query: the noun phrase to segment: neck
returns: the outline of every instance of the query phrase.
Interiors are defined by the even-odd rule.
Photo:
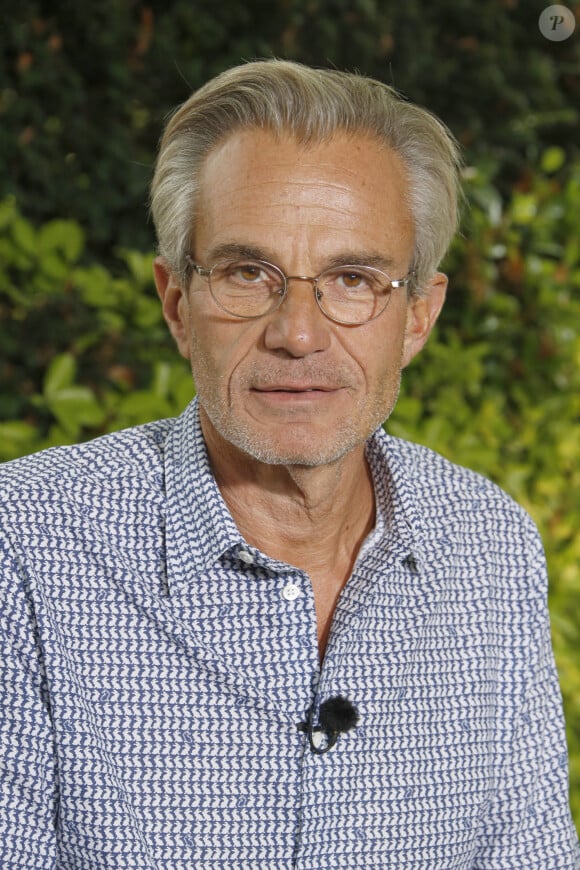
[[[287,562],[311,574],[340,568],[341,574],[349,574],[361,544],[374,525],[374,494],[371,475],[362,444],[334,463],[316,467],[271,465],[257,461],[222,440],[213,428],[203,427],[209,456],[218,487],[241,533],[248,542],[273,558]]]

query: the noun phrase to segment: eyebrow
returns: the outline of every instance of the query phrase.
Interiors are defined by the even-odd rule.
[[[368,266],[376,268],[387,273],[394,267],[395,263],[394,258],[376,252],[368,251],[344,251],[335,255],[328,260],[326,268],[332,268],[336,266],[349,265]]]
[[[394,258],[374,251],[358,250],[342,250],[326,260],[321,271],[344,265],[370,266],[386,272],[388,274],[395,264]],[[212,248],[208,253],[209,260],[212,265],[221,260],[228,260],[240,258],[248,258],[265,261],[277,265],[277,257],[270,250],[252,245],[239,243],[225,243]]]
[[[208,257],[211,264],[223,260],[228,260],[240,258],[248,258],[262,260],[268,260],[268,252],[264,249],[247,244],[233,243],[224,243],[209,250]]]

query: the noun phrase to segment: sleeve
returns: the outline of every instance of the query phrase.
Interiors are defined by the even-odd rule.
[[[34,609],[21,562],[0,536],[0,862],[3,870],[50,870],[57,867],[56,825],[57,805],[57,776],[47,687],[39,645]]]
[[[494,799],[484,820],[480,842],[472,870],[511,870],[524,867],[528,870],[580,870],[580,849],[569,807],[568,761],[561,694],[552,648],[547,599],[547,576],[543,548],[536,528],[526,514],[524,534],[525,558],[521,564],[527,566],[508,593],[514,618],[510,640],[510,653],[514,669],[505,684],[506,699],[502,705],[504,720],[501,725],[505,738]]]

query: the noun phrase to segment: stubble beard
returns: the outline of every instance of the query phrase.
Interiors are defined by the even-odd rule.
[[[200,406],[220,438],[251,458],[267,465],[315,467],[337,463],[350,452],[365,443],[368,439],[389,417],[396,403],[400,388],[401,376],[399,371],[398,377],[390,379],[389,395],[375,398],[368,409],[357,408],[355,414],[349,419],[337,420],[331,441],[324,443],[315,443],[305,435],[301,435],[300,443],[290,446],[296,437],[296,433],[292,433],[292,423],[288,423],[289,446],[282,445],[279,438],[267,439],[257,433],[256,427],[236,414],[218,390],[201,388],[198,392]],[[366,426],[360,426],[363,416],[367,422]]]

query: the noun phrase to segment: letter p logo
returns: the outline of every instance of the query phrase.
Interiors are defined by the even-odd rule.
[[[545,8],[539,17],[538,23],[539,29],[545,38],[551,41],[564,41],[572,35],[576,26],[575,16],[573,11],[567,7],[562,5],[552,5]]]

